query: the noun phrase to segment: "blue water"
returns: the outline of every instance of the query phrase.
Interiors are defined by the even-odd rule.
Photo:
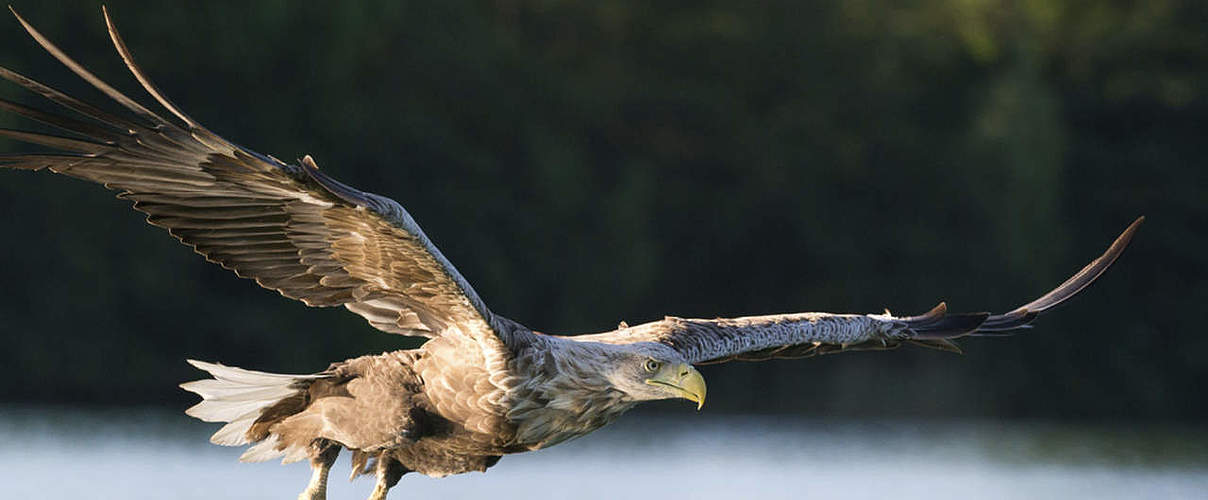
[[[714,416],[687,411],[680,415],[629,415],[618,423],[579,440],[538,452],[508,456],[487,472],[437,479],[408,474],[392,492],[391,498],[457,499],[462,498],[609,499],[613,498],[924,499],[1208,498],[1208,432],[1195,429],[1126,427],[1086,427],[976,421],[848,421],[793,418]],[[237,499],[294,498],[310,477],[306,464],[238,463],[239,449],[209,445],[206,437],[218,427],[166,411],[75,411],[66,409],[0,408],[0,498],[124,498]],[[347,456],[333,470],[329,499],[366,498],[373,486],[370,477],[347,483]]]

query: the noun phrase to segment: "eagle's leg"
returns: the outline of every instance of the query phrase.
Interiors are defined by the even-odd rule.
[[[406,471],[402,464],[392,458],[388,452],[382,452],[378,457],[376,468],[377,483],[368,500],[385,500],[387,495],[388,490],[397,484]]]
[[[340,450],[340,446],[325,439],[316,439],[311,444],[311,453],[312,477],[306,489],[299,495],[298,500],[325,500],[328,473],[332,465],[336,460]]]

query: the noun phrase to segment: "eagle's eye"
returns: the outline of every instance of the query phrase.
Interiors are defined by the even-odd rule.
[[[661,365],[659,362],[653,359],[648,359],[644,365],[646,371],[651,372],[655,372]]]

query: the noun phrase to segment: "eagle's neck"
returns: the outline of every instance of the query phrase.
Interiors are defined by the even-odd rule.
[[[529,378],[513,392],[512,407],[507,417],[517,425],[516,442],[533,450],[546,447],[587,434],[613,421],[636,404],[635,400],[613,386],[606,374],[616,346],[589,342],[585,343],[557,337],[544,337],[545,347],[530,352],[522,364]]]

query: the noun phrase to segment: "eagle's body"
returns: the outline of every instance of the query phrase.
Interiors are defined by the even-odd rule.
[[[505,454],[544,448],[592,432],[642,401],[682,397],[702,406],[706,393],[705,381],[692,365],[730,361],[804,357],[853,350],[889,350],[907,344],[959,352],[951,338],[998,334],[1027,327],[1039,315],[1068,300],[1099,277],[1121,255],[1142,220],[1138,219],[1099,257],[1054,290],[1004,314],[977,313],[949,314],[943,303],[924,315],[800,313],[729,319],[666,319],[591,335],[557,336],[540,334],[492,312],[398,202],[342,184],[323,173],[308,155],[295,166],[237,145],[207,130],[166,99],[137,65],[105,13],[111,39],[128,68],[162,110],[155,112],[111,87],[63,53],[18,16],[22,25],[52,56],[125,109],[125,114],[111,114],[1,66],[0,76],[62,108],[53,113],[0,98],[0,109],[50,125],[66,135],[0,129],[0,136],[52,149],[46,152],[0,155],[0,168],[52,171],[104,185],[207,259],[284,295],[316,307],[344,306],[382,332],[428,338],[420,348],[350,359],[311,375],[279,375],[192,361],[214,377],[181,385],[204,399],[187,413],[206,421],[227,422],[210,440],[221,445],[249,445],[244,460],[310,460],[315,473],[302,498],[323,498],[329,468],[343,448],[353,452],[354,475],[373,471],[378,481],[372,498],[381,499],[406,471],[438,476],[488,469]]]
[[[257,442],[245,455],[250,461],[284,456],[286,460],[310,458],[313,446],[342,446],[354,451],[354,474],[366,472],[369,458],[398,462],[400,472],[413,471],[436,477],[473,471],[484,471],[512,448],[504,437],[516,426],[503,423],[506,407],[481,399],[469,401],[460,417],[450,421],[437,408],[442,402],[430,400],[424,381],[417,367],[427,354],[421,349],[365,356],[334,364],[316,378],[304,377],[288,380],[293,394],[280,399],[273,397],[264,400],[263,417],[238,423],[231,435],[238,443]],[[190,413],[201,418],[230,404],[220,398],[202,404]],[[238,373],[254,377],[259,374],[219,366],[198,364],[215,374]],[[467,424],[471,420],[479,422],[494,421],[490,427],[479,430]],[[445,381],[443,370],[437,366],[427,371]],[[273,381],[266,379],[260,389],[270,388]]]
[[[340,362],[317,374],[294,376],[256,372],[197,361],[193,364],[217,377],[183,385],[206,399],[187,413],[206,420],[229,422],[212,440],[225,445],[255,444],[242,457],[250,462],[282,457],[286,462],[308,458],[319,448],[337,444],[354,451],[354,474],[369,472],[368,459],[395,461],[400,472],[417,472],[436,477],[486,469],[497,462],[502,455],[539,449],[592,432],[614,420],[638,402],[585,374],[595,373],[616,346],[541,335],[513,323],[517,334],[525,337],[525,345],[507,353],[495,353],[506,362],[486,368],[486,364],[462,362],[462,353],[478,346],[464,346],[439,338],[419,348],[365,356]]]

